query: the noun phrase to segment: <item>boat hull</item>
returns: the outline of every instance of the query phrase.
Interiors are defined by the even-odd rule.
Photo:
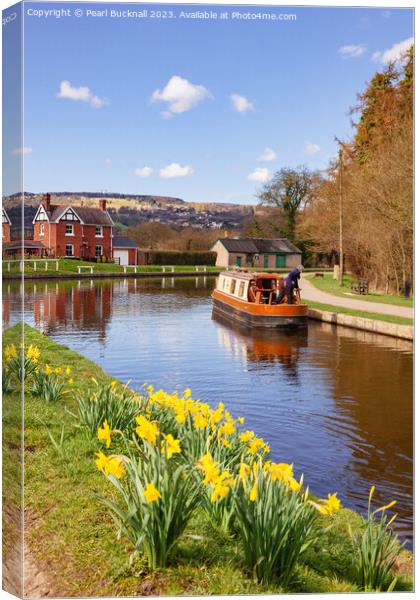
[[[298,328],[307,327],[307,319],[308,307],[305,305],[290,305],[286,304],[274,305],[255,304],[242,301],[232,297],[228,296],[222,292],[215,290],[212,295],[213,311],[218,315],[241,324],[247,327],[266,329]]]

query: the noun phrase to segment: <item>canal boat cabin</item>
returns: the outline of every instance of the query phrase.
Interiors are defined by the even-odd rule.
[[[286,294],[283,301],[277,304],[275,300],[275,292],[278,285],[283,286],[283,277],[273,273],[255,273],[236,271],[221,273],[218,278],[216,287],[212,295],[213,311],[218,315],[246,326],[258,328],[267,328],[302,327],[307,325],[308,306],[301,303],[299,293],[296,289],[293,298],[293,304],[287,304]]]

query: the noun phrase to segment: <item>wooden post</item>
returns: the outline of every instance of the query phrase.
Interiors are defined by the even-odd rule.
[[[37,268],[35,259],[33,262],[34,272],[36,272]]]
[[[60,270],[59,269],[59,262],[60,261],[56,260],[56,271]]]

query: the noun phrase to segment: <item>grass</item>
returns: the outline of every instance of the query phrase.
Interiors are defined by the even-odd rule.
[[[59,261],[59,267],[57,271],[55,261],[48,263],[48,270],[45,270],[45,260],[38,259],[35,272],[33,261],[25,262],[25,274],[35,275],[40,278],[45,277],[58,277],[63,274],[74,274],[78,275],[78,266],[88,266],[93,268],[93,273],[109,274],[119,273],[124,274],[124,270],[122,266],[111,263],[97,263],[74,259],[61,258]],[[211,266],[178,265],[174,266],[175,272],[189,272],[194,273],[198,267],[202,270],[206,269],[207,272],[221,271],[219,267]],[[12,275],[20,274],[20,266],[18,261],[10,263],[10,273],[8,270],[8,261],[3,260],[2,267],[2,271],[3,277],[7,277],[9,273]],[[164,268],[160,265],[139,265],[136,271],[147,273],[151,272],[162,273]],[[126,273],[134,272],[134,268],[130,267]],[[82,269],[83,275],[90,272],[86,269]]]
[[[334,279],[331,274],[326,274],[322,277],[316,277],[312,274],[307,277],[315,287],[322,291],[338,296],[347,298],[351,297],[352,299],[393,305],[407,307],[413,307],[413,298],[408,298],[393,294],[382,294],[378,292],[371,292],[366,295],[349,294],[351,293],[351,284],[356,282],[357,280],[354,276],[347,274],[344,275],[343,280],[344,285],[340,287],[338,280]]]
[[[369,312],[342,307],[305,300],[305,302],[309,307],[323,311],[341,314],[347,314],[352,316],[381,321],[398,324],[399,325],[413,325],[413,319],[391,315],[387,315],[373,312]]]
[[[349,568],[351,551],[347,531],[348,522],[354,530],[364,522],[356,513],[343,509],[330,519],[320,515],[316,519],[320,530],[331,524],[320,542],[299,563],[293,579],[287,588],[259,585],[245,572],[238,540],[224,535],[213,528],[203,511],[197,510],[168,567],[150,573],[141,559],[129,565],[129,548],[123,540],[118,541],[112,519],[99,501],[99,495],[114,499],[112,488],[94,466],[93,457],[96,445],[84,436],[70,413],[76,410],[72,392],[61,403],[50,404],[27,393],[25,403],[25,538],[32,560],[46,576],[51,588],[49,596],[83,596],[253,594],[295,592],[341,592],[356,591]],[[112,379],[95,364],[25,325],[25,344],[36,344],[42,351],[42,361],[57,367],[71,366],[75,389],[83,394],[92,385],[89,378],[94,377],[101,383],[109,383]],[[16,442],[19,438],[19,414],[11,412],[10,407],[18,407],[18,394],[4,395],[4,443],[8,458],[12,450],[17,460]],[[405,574],[411,567],[411,553],[404,552],[397,589],[402,590],[412,589],[412,578]],[[4,332],[3,344],[16,343],[19,336],[19,325]],[[9,480],[15,473],[6,468],[4,492],[17,484]],[[45,423],[58,444],[52,444]],[[20,497],[16,492],[15,501]]]

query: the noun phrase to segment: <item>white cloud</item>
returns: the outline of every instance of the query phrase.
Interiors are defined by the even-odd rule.
[[[347,45],[340,47],[338,51],[338,54],[340,54],[342,58],[346,59],[351,58],[355,58],[363,55],[364,54],[366,50],[365,46],[361,45]]]
[[[230,98],[231,100],[232,108],[236,111],[240,113],[244,113],[255,110],[254,104],[245,97],[238,94],[231,94]]]
[[[190,110],[200,102],[207,98],[211,98],[211,94],[204,86],[194,84],[179,76],[174,74],[162,90],[155,90],[151,97],[151,102],[163,101],[168,103],[168,110],[162,112],[162,116],[167,118],[175,114],[179,114]]]
[[[182,166],[177,163],[172,163],[160,169],[159,174],[160,178],[171,178],[191,176],[194,172],[194,169],[190,165]]]
[[[144,167],[136,169],[134,174],[138,177],[144,178],[148,177],[153,173],[154,169],[150,167],[146,166],[144,166]]]
[[[395,61],[401,61],[402,57],[409,49],[414,43],[414,39],[415,38],[411,37],[407,39],[402,41],[395,44],[390,48],[383,51],[379,51],[375,52],[372,56],[372,60],[375,62],[380,62],[384,64]]]
[[[306,142],[305,147],[305,153],[309,155],[312,155],[318,153],[321,149],[319,145],[315,143],[310,142]]]
[[[258,167],[252,172],[247,176],[248,180],[263,183],[267,182],[270,178],[270,173],[269,169],[265,168]]]
[[[29,147],[19,147],[11,150],[11,155],[17,156],[18,155],[24,155],[31,154],[33,150]]]
[[[104,161],[106,165],[111,166],[112,164],[112,160],[110,158],[106,158],[108,159],[104,159],[106,160]]]
[[[260,162],[270,162],[274,161],[277,157],[277,155],[275,151],[271,148],[267,147],[260,156],[257,157],[257,161]]]
[[[70,99],[72,100],[86,102],[90,104],[92,108],[100,108],[104,106],[109,103],[104,99],[102,99],[92,93],[89,87],[85,86],[76,87],[72,86],[69,81],[63,80],[60,84],[60,90],[57,94],[58,98]]]

